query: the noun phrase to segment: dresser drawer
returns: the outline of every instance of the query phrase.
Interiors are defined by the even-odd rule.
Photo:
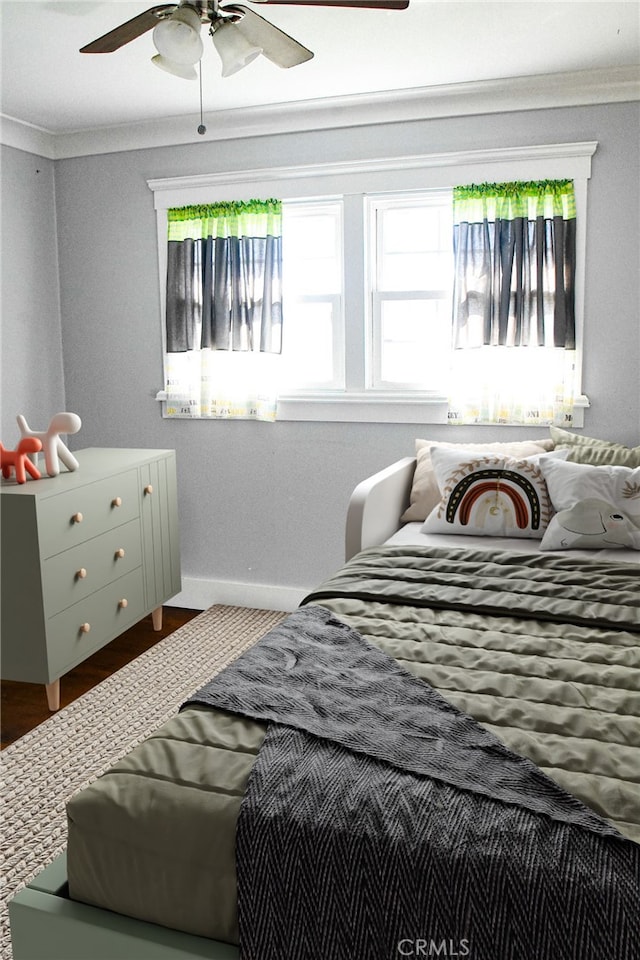
[[[138,471],[133,470],[91,483],[40,501],[38,507],[38,533],[41,557],[46,558],[55,555],[139,516],[139,506]]]
[[[46,616],[50,617],[90,595],[112,581],[127,574],[142,564],[142,546],[140,520],[135,519],[46,560],[43,564],[43,591]]]
[[[90,655],[141,618],[145,614],[144,605],[142,568],[139,567],[48,620],[46,628],[49,676],[54,677],[59,676]]]

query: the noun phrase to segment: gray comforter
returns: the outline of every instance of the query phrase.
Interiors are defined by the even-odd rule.
[[[308,598],[322,604],[413,673],[433,686],[453,705],[473,717],[516,752],[529,758],[559,785],[606,818],[624,835],[640,843],[640,567],[636,564],[610,563],[573,556],[468,550],[379,547],[362,552]]]
[[[569,556],[533,556],[457,550],[426,551],[396,547],[364,551],[309,598],[313,605],[322,605],[391,658],[516,754],[528,758],[544,775],[628,839],[640,841],[640,595],[637,566],[578,560]],[[238,942],[234,840],[239,809],[267,728],[267,722],[195,704],[180,712],[69,803],[68,871],[71,896],[100,907],[216,940]],[[456,943],[467,931],[432,925],[449,893],[449,879],[441,886],[432,881],[425,884],[425,907],[388,956],[469,956],[477,960],[473,945]],[[353,763],[365,765],[374,793],[412,809],[410,832],[424,837],[430,823],[429,807],[454,784],[418,773],[425,796],[392,786],[385,773],[387,761],[348,749]],[[341,802],[358,839],[375,831],[377,815],[361,795],[327,782],[321,823],[328,828]],[[461,884],[457,896],[464,898],[463,852],[484,842],[481,823],[474,814],[462,839],[452,848],[445,832],[428,838],[438,862],[447,856],[449,867],[437,867]],[[365,927],[381,922],[368,903],[354,902],[332,918],[339,934],[347,937],[360,918]],[[496,917],[491,959],[528,957],[527,948],[510,945],[508,917]],[[325,886],[350,873],[352,849],[327,860]],[[512,908],[517,857],[492,897]],[[602,959],[629,960],[633,955],[612,936]],[[315,907],[305,894],[299,898],[292,880],[289,908],[314,914]],[[315,957],[332,960],[332,942],[314,941]],[[284,843],[272,864],[279,878],[287,868]],[[396,894],[389,896],[384,916],[393,920]],[[563,942],[572,941],[576,920],[568,919]],[[324,731],[324,698],[318,686],[320,725]],[[593,833],[573,824],[574,837]],[[556,956],[581,957],[575,947]],[[508,847],[512,839],[508,819],[504,821]],[[302,811],[308,796],[300,779]],[[330,741],[315,737],[321,748],[333,747]],[[501,802],[475,793],[484,802]],[[579,885],[590,880],[577,873]]]
[[[238,822],[237,845],[240,939],[243,957],[263,960],[293,958],[390,958],[427,949],[484,960],[573,956],[591,960],[630,960],[640,955],[640,848],[498,739],[325,610],[313,606],[294,615],[194,697],[195,701],[272,722],[251,775]],[[533,586],[523,591],[525,569],[503,558],[490,576],[458,589],[457,608],[477,608],[480,591],[489,610],[530,614],[540,606],[543,621],[557,621],[577,627],[639,630],[637,615],[620,617],[620,608],[638,609],[633,589],[617,599],[597,586],[589,612],[566,566],[532,574]],[[431,577],[421,563],[413,568],[411,596],[428,595]],[[444,562],[434,579],[451,582]],[[337,591],[334,581],[313,598]],[[471,589],[474,601],[458,599]],[[375,571],[380,555],[369,556]],[[567,582],[557,586],[560,568]]]

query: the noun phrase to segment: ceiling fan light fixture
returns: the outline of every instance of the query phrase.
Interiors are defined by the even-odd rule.
[[[210,31],[214,45],[222,61],[222,78],[228,77],[246,66],[263,53],[262,48],[255,45],[248,40],[231,20],[218,20],[212,27]]]
[[[189,5],[180,5],[169,18],[160,21],[153,30],[153,42],[160,56],[177,64],[193,65],[201,59],[203,52],[203,43],[200,35],[201,29],[201,19],[197,11]]]
[[[198,77],[194,64],[189,64],[179,63],[157,54],[150,60],[155,66],[173,75],[189,80],[196,80]]]

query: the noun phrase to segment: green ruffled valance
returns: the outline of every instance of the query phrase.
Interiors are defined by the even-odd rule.
[[[186,239],[204,239],[208,237],[234,237],[249,236],[253,237],[280,236],[282,232],[282,201],[275,199],[253,199],[248,201],[232,201],[203,205],[194,205],[177,208],[170,208],[167,212],[169,241],[182,241]]]
[[[486,221],[523,219],[534,220],[540,217],[547,219],[559,217],[565,220],[576,219],[576,207],[573,180],[519,181],[500,183],[487,183],[458,186],[453,188],[454,223],[466,222],[475,223]]]

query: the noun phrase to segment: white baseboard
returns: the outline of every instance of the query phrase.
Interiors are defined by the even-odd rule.
[[[182,591],[167,602],[167,606],[204,610],[214,604],[221,604],[290,612],[296,609],[304,597],[311,589],[286,587],[274,585],[227,581],[209,580],[190,578],[182,578]]]

